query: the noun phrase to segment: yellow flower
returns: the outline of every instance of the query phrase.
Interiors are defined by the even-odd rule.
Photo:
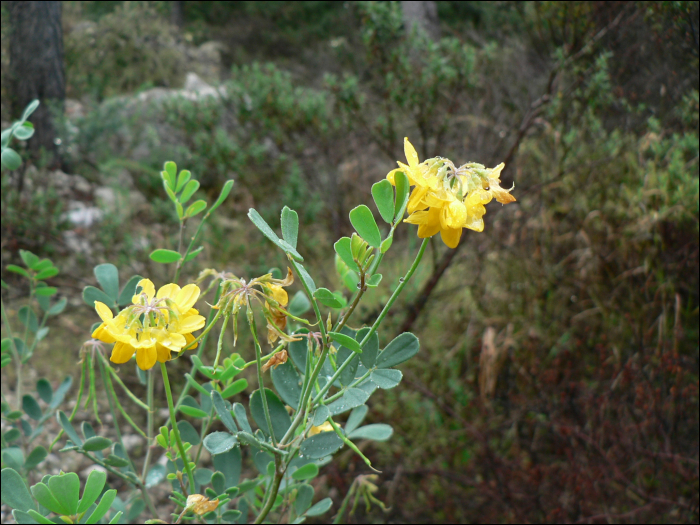
[[[219,501],[218,498],[210,501],[209,498],[199,494],[192,494],[188,496],[186,503],[186,510],[189,510],[200,516],[214,511],[218,506]]]
[[[483,215],[486,211],[484,206],[494,198],[504,205],[516,200],[508,191],[500,187],[500,173],[504,167],[503,163],[491,170],[478,163],[468,163],[457,168],[449,159],[437,158],[429,159],[421,163],[415,150],[406,137],[404,147],[408,165],[398,162],[400,167],[389,172],[387,179],[395,186],[395,175],[399,170],[405,173],[413,189],[409,198],[407,209],[409,216],[404,222],[418,225],[418,236],[422,238],[431,237],[439,232],[443,241],[450,249],[458,246],[463,227],[480,232],[484,229]]]
[[[165,362],[170,360],[172,351],[179,352],[196,338],[191,333],[204,327],[206,319],[193,307],[200,295],[200,289],[192,283],[182,288],[172,283],[161,287],[156,295],[153,283],[147,279],[143,279],[136,285],[142,289],[141,293],[134,295],[132,299],[133,304],[123,310],[115,317],[109,307],[103,303],[96,301],[95,308],[103,323],[93,332],[92,337],[106,343],[115,343],[109,360],[119,364],[127,362],[136,353],[137,364],[143,371],[152,368],[156,361]],[[196,344],[190,348],[196,348]]]
[[[269,344],[272,345],[280,338],[286,341],[295,341],[299,339],[288,335],[284,331],[286,327],[288,314],[285,308],[289,301],[288,295],[284,288],[292,284],[294,280],[292,271],[288,268],[287,276],[283,279],[274,279],[270,273],[253,279],[248,282],[233,275],[227,275],[222,284],[222,293],[218,303],[214,308],[223,308],[233,316],[234,338],[234,346],[237,340],[237,317],[240,310],[244,305],[247,309],[252,298],[262,304],[263,313],[267,322]]]
[[[319,426],[312,426],[308,433],[309,438],[310,437],[320,433],[323,432],[334,431],[333,426],[329,423],[331,422],[326,422]]]

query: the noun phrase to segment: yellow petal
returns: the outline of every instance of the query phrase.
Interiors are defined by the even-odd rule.
[[[185,312],[194,306],[201,293],[199,287],[194,284],[188,284],[180,290],[175,301],[178,305],[181,312]]]
[[[427,223],[429,214],[429,211],[422,210],[424,211],[418,211],[414,212],[405,219],[404,222],[412,224],[418,224],[418,225]]]
[[[288,295],[286,291],[280,286],[273,284],[269,285],[272,298],[276,301],[282,306],[286,306],[288,302]]]
[[[156,298],[164,298],[166,297],[175,300],[177,296],[180,291],[180,287],[174,283],[169,284],[165,285],[159,289]]]
[[[442,227],[446,229],[462,229],[467,219],[467,208],[460,200],[454,200],[444,207],[443,207],[440,219]]]
[[[96,311],[102,320],[103,322],[107,322],[113,319],[113,314],[111,310],[108,306],[101,302],[95,300],[95,307]]]
[[[406,136],[404,142],[404,149],[405,153],[409,166],[414,167],[418,166],[419,160],[417,153],[415,149],[410,142]]]
[[[317,426],[312,426],[310,430],[309,431],[308,435],[311,436],[318,434],[322,432],[332,431],[334,430],[330,422],[326,422],[321,425]]]
[[[179,326],[178,332],[181,334],[186,334],[200,329],[204,327],[206,320],[203,316],[199,315],[189,316],[182,320]]]
[[[431,237],[436,234],[440,231],[440,224],[421,224],[418,229],[417,234],[419,238],[426,238]]]
[[[185,346],[189,344],[195,340],[195,338],[191,333],[187,333],[185,334],[184,335],[186,340],[186,344]],[[188,350],[190,350],[194,349],[198,347],[198,343],[195,343],[195,344],[189,347]]]
[[[137,294],[132,297],[132,302],[135,304],[139,304],[141,294],[145,294],[149,301],[154,298],[155,292],[155,288],[152,282],[148,279],[141,279],[137,284],[137,290],[140,286],[142,288],[141,293]]]
[[[402,171],[400,168],[398,168],[391,171],[387,174],[386,178],[391,184],[395,186],[395,175],[397,172]]]
[[[179,352],[181,348],[185,345],[187,341],[184,335],[177,333],[167,333],[166,336],[159,340],[157,344],[160,344],[170,349],[171,350]]]
[[[137,365],[143,370],[147,370],[151,369],[154,365],[157,359],[157,351],[155,345],[150,345],[152,346],[136,349],[136,357]]]
[[[455,248],[459,243],[462,231],[462,228],[456,229],[449,228],[451,229],[441,229],[440,231],[443,242],[450,248]]]
[[[430,189],[424,187],[416,186],[412,192],[407,206],[407,210],[409,214],[410,214],[416,211],[424,209],[428,207],[424,200],[424,198]]]
[[[159,343],[156,344],[157,360],[159,362],[167,362],[171,357],[171,350]]]
[[[117,342],[114,346],[110,357],[110,361],[119,364],[125,363],[130,360],[136,350],[130,345],[122,342]]]
[[[93,332],[91,336],[94,338],[106,343],[115,343],[115,338],[111,335],[106,326],[105,323],[100,324]]]

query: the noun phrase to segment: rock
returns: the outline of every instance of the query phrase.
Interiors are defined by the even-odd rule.
[[[70,201],[68,205],[69,210],[61,215],[61,220],[67,220],[77,227],[89,228],[93,224],[102,220],[104,213],[100,208],[93,206],[88,206],[84,203],[79,201]]]

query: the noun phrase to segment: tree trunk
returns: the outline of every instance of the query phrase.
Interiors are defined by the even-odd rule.
[[[171,1],[171,23],[181,30],[184,26],[185,22],[185,18],[184,7],[185,2],[181,0]]]
[[[39,99],[41,103],[30,119],[35,128],[35,135],[27,142],[30,149],[37,157],[42,150],[48,155],[48,163],[51,168],[60,167],[60,159],[56,142],[56,133],[51,111],[63,112],[65,97],[65,80],[60,1],[8,1],[7,5],[10,18],[11,37],[10,42],[10,70],[14,100],[13,111],[18,117],[31,100]]]
[[[435,1],[401,1],[402,10],[404,23],[407,31],[411,31],[414,25],[425,31],[433,40],[439,39],[440,35],[439,20],[437,10],[437,5]]]

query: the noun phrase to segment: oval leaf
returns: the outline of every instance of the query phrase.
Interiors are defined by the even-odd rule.
[[[296,249],[297,245],[299,220],[296,211],[292,210],[286,206],[282,209],[281,216],[281,226],[283,239],[292,246],[292,248]]]
[[[181,257],[179,253],[175,251],[171,250],[163,249],[157,249],[150,254],[150,258],[154,261],[160,263],[165,263],[163,264],[172,263],[178,261]]]
[[[395,211],[394,219],[396,223],[403,217],[409,198],[409,191],[410,185],[407,176],[402,172],[396,172],[394,176],[396,188],[396,197],[394,209]]]
[[[341,301],[329,290],[325,288],[318,288],[314,293],[314,297],[319,301],[326,306],[337,309],[344,307],[345,304]]]
[[[203,200],[197,200],[189,206],[185,212],[184,216],[187,218],[193,217],[200,213],[206,209],[207,203]]]
[[[335,332],[329,332],[329,334],[333,341],[334,341],[358,354],[362,353],[362,351],[359,344],[356,340],[349,336],[341,333]]]
[[[375,383],[380,388],[385,389],[389,389],[393,388],[399,384],[403,375],[400,370],[392,369],[379,369],[372,371],[370,377],[371,381]]]
[[[208,214],[212,213],[215,210],[220,206],[229,194],[234,184],[234,180],[229,179],[224,185],[219,196],[208,212]]]
[[[378,210],[384,221],[392,224],[394,216],[394,193],[392,185],[388,180],[385,179],[376,183],[372,187],[371,192]]]
[[[376,362],[377,368],[389,368],[399,364],[413,357],[419,350],[419,341],[417,337],[411,333],[404,332],[391,341],[379,355]]]
[[[95,436],[86,440],[83,444],[82,449],[88,451],[100,451],[112,446],[112,441],[107,438],[99,436]]]
[[[325,498],[314,505],[304,514],[307,516],[317,516],[323,514],[329,510],[332,506],[332,502],[331,498]]]
[[[36,508],[34,501],[21,476],[16,471],[11,468],[3,468],[1,474],[1,491],[2,501],[14,509],[25,511]]]
[[[385,441],[389,439],[393,433],[392,427],[386,424],[380,423],[378,424],[371,424],[359,428],[350,433],[348,437],[351,439],[367,439],[377,441]]]
[[[1,162],[2,166],[9,170],[15,170],[20,167],[22,163],[21,158],[17,152],[10,148],[6,148],[2,150],[1,157]]]
[[[339,436],[334,432],[322,432],[303,441],[300,448],[300,453],[301,455],[310,459],[318,459],[332,454],[343,446],[343,442]]]
[[[350,211],[350,220],[353,226],[359,235],[373,247],[379,248],[381,244],[381,235],[378,227],[372,213],[367,206],[361,205]]]
[[[301,467],[295,471],[292,475],[293,480],[301,481],[314,478],[318,475],[319,471],[318,466],[314,463],[310,463]]]
[[[112,302],[116,302],[119,295],[119,278],[117,269],[113,264],[107,263],[105,264],[100,264],[94,268],[94,273],[98,282],[104,291],[112,300]]]
[[[213,432],[206,436],[203,441],[204,447],[212,454],[220,454],[229,451],[236,445],[237,441],[234,436],[226,432]]]
[[[274,392],[265,388],[265,392],[271,421],[276,439],[280,441],[288,429],[291,425],[291,419],[284,405]],[[253,418],[259,427],[265,434],[270,435],[264,412],[260,390],[256,390],[250,397],[250,411]]]

